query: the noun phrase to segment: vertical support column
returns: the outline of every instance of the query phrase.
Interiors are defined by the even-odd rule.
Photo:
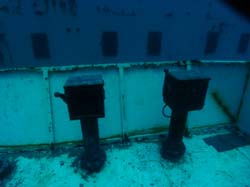
[[[120,101],[120,108],[121,124],[122,142],[124,142],[128,141],[128,134],[127,136],[128,129],[126,121],[125,106],[125,99],[124,82],[124,67],[122,65],[118,65],[119,75],[119,93],[120,97],[119,95]]]
[[[55,139],[55,129],[53,119],[53,115],[52,104],[50,90],[50,85],[49,74],[49,70],[47,69],[43,69],[43,75],[44,83],[46,91],[46,99],[48,103],[47,107],[48,123],[49,127],[48,128],[51,135],[51,141],[52,149],[54,145],[56,140]]]
[[[85,169],[89,172],[96,172],[100,171],[106,160],[106,155],[105,151],[100,148],[99,139],[98,119],[89,117],[90,118],[82,118],[81,121],[81,126],[84,144],[85,150],[81,162],[81,167]]]
[[[83,138],[84,144],[86,151],[86,155],[88,158],[93,156],[93,154],[100,149],[99,142],[99,134],[98,123],[97,118],[84,118],[82,119],[81,120],[81,126]]]
[[[173,111],[171,116],[171,120],[170,125],[168,138],[169,138],[178,144],[182,143],[184,133],[185,129],[186,119],[187,121],[187,114],[189,114],[185,111],[186,112],[181,112]]]
[[[177,160],[184,155],[185,151],[185,146],[183,142],[183,137],[185,130],[188,112],[186,111],[172,111],[171,119],[168,136],[166,140],[164,141],[162,145],[161,152],[162,157],[173,161]]]

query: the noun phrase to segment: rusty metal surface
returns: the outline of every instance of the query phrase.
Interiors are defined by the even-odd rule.
[[[135,64],[139,62],[157,62],[165,60],[180,60],[193,59],[210,60],[214,59],[221,60],[243,60],[250,59],[249,44],[248,39],[250,24],[236,14],[229,8],[218,1],[214,0],[198,0],[194,2],[191,0],[184,1],[180,0],[160,1],[162,0],[149,1],[145,0],[139,1],[128,0],[123,2],[114,0],[103,2],[99,0],[89,1],[73,0],[75,1],[47,0],[36,0],[32,1],[26,0],[0,1],[0,34],[5,38],[0,40],[0,50],[1,58],[0,69],[8,68],[29,67],[47,67],[73,65],[96,64],[113,64],[130,62]],[[106,51],[112,41],[114,55],[109,56],[103,55],[103,51]],[[148,50],[150,43],[154,44],[158,50],[152,55]],[[116,33],[113,37],[103,40],[102,37],[106,33]],[[33,36],[40,35],[42,35],[41,42],[36,43]],[[151,41],[150,33],[158,33],[154,40],[156,41]]]

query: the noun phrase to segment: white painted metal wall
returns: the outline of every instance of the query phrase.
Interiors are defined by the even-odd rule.
[[[0,118],[0,139],[1,145],[13,145],[32,144],[36,144],[50,141],[50,136],[48,124],[48,117],[47,113],[48,109],[48,102],[46,99],[46,92],[43,78],[42,73],[26,72],[21,71],[15,72],[1,72],[0,77],[0,85],[1,89],[0,94],[1,95],[0,102],[1,103],[0,108],[1,113]]]
[[[239,121],[239,126],[241,130],[242,131],[248,134],[250,134],[250,116],[249,118],[250,112],[250,80],[249,78],[250,74],[248,74],[245,90],[243,98],[242,106]],[[249,71],[250,73],[250,69],[249,67]]]
[[[167,127],[170,120],[163,117],[161,111],[163,105],[162,96],[162,89],[164,74],[163,69],[166,67],[177,70],[181,67],[171,65],[171,63],[151,63],[151,65],[146,66],[142,64],[132,65],[128,64],[112,65],[100,65],[94,66],[45,68],[32,70],[28,69],[0,72],[0,104],[0,145],[16,145],[58,143],[60,142],[81,140],[80,121],[69,121],[66,104],[52,95],[57,91],[63,92],[63,86],[68,76],[76,74],[89,74],[102,73],[105,83],[105,118],[99,120],[100,125],[100,134],[102,138],[107,138],[140,131],[146,131],[152,128],[158,128]],[[230,119],[218,105],[212,96],[213,91],[218,94],[233,116],[237,116],[243,92],[247,70],[247,64],[237,64],[211,63],[213,64],[194,65],[190,67],[208,75],[212,78],[210,84],[204,109],[200,111],[190,112],[188,123],[188,127],[196,127],[226,123],[230,123]]]

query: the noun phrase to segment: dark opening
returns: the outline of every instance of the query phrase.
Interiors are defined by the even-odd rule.
[[[162,37],[162,33],[160,32],[149,32],[148,35],[147,52],[148,55],[153,56],[159,56],[161,52],[161,47]]]
[[[103,32],[102,35],[102,50],[103,56],[108,56],[112,57],[113,56],[117,56],[118,50],[118,36],[117,32]]]
[[[50,57],[50,53],[48,43],[48,37],[46,33],[32,33],[31,35],[32,43],[33,53],[35,58],[38,59],[49,59]]]
[[[241,54],[242,54],[246,53],[249,45],[250,38],[250,34],[248,33],[244,33],[242,34],[241,34],[238,46],[237,52]]]
[[[215,53],[218,45],[219,37],[219,32],[209,31],[207,35],[206,44],[204,53],[207,54],[211,54]]]

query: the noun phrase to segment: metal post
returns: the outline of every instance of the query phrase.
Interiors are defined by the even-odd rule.
[[[83,157],[81,161],[81,165],[82,167],[90,172],[96,172],[100,171],[106,160],[106,155],[105,151],[100,148],[99,139],[98,119],[93,117],[94,118],[89,117],[91,118],[82,118],[81,121],[81,126],[84,144],[85,150]]]
[[[183,142],[183,137],[185,130],[185,126],[187,119],[188,112],[186,111],[172,111],[171,119],[170,123],[168,136],[166,140],[163,142],[161,150],[161,154],[163,158],[168,159],[173,161],[177,160],[184,155],[185,151],[185,146]]]

